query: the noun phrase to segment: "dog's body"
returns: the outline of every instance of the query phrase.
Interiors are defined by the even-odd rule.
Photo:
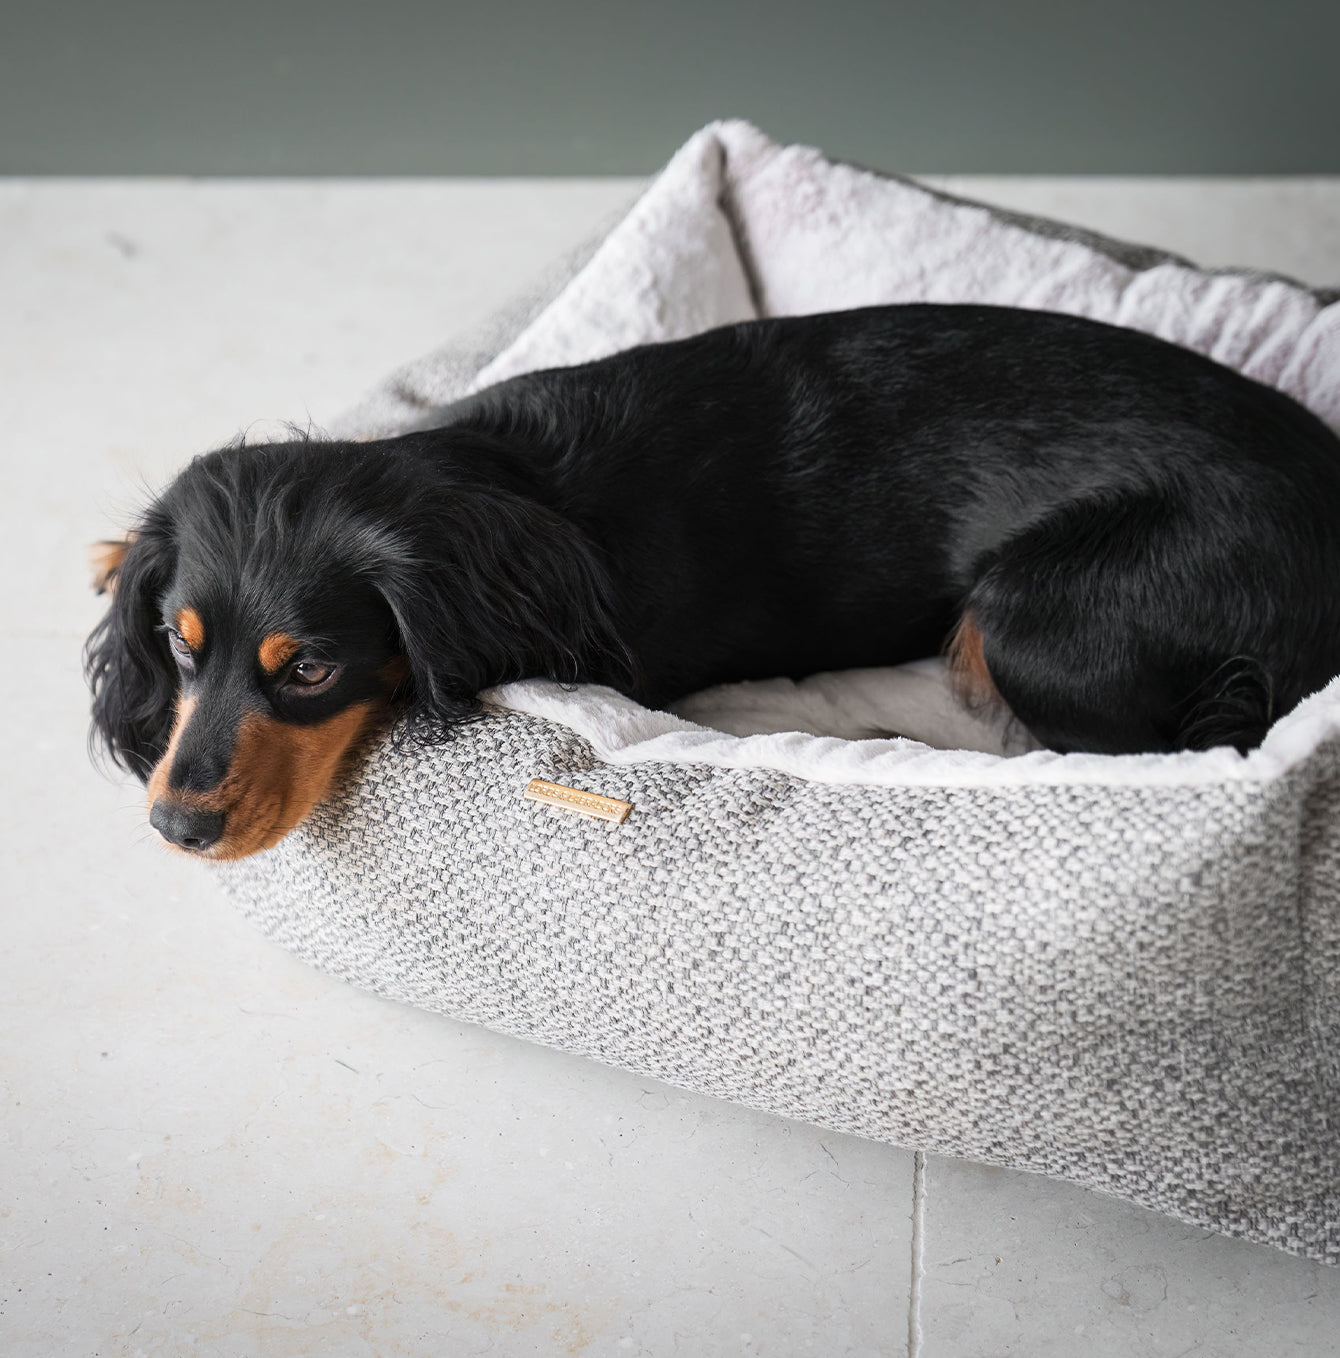
[[[446,411],[441,427],[371,444],[296,443],[228,449],[196,460],[149,511],[117,569],[113,610],[89,644],[97,729],[119,760],[150,778],[154,823],[176,844],[225,858],[273,844],[320,799],[358,736],[391,711],[434,730],[473,715],[481,688],[527,675],[612,684],[653,705],[721,681],[897,663],[951,647],[963,685],[978,697],[1001,698],[1041,742],[1057,750],[1152,751],[1258,743],[1270,721],[1340,671],[1340,440],[1297,403],[1209,361],[1155,339],[1076,318],[988,307],[904,306],[750,323],[503,383]]]

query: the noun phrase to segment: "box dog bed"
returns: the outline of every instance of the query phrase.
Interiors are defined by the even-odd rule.
[[[1340,681],[1280,719],[1259,751],[1108,757],[1036,751],[1021,733],[959,712],[932,662],[900,670],[733,687],[654,713],[609,690],[526,681],[489,694],[490,715],[437,747],[379,745],[334,800],[269,853],[219,869],[225,885],[259,927],[315,964],[379,993],[729,1100],[888,1142],[1062,1177],[1214,1230],[1340,1265]],[[1075,312],[1174,339],[1286,391],[1340,425],[1340,308],[1336,298],[1263,274],[1200,271],[1173,257],[985,208],[773,143],[746,124],[722,123],[695,135],[616,228],[580,252],[482,333],[405,368],[349,417],[340,433],[371,436],[431,423],[435,407],[500,378],[751,317],[917,300],[987,302]]]

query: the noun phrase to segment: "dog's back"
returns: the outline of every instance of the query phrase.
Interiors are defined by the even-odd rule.
[[[1340,671],[1340,550],[1330,527],[1340,520],[1340,443],[1321,422],[1288,398],[1197,355],[1146,336],[1073,317],[986,307],[901,306],[746,324],[507,382],[455,410],[447,431],[485,431],[525,451],[555,508],[599,544],[618,598],[617,622],[644,670],[642,696],[654,702],[721,680],[896,662],[937,651],[954,632],[958,653],[1038,737],[1052,748],[1116,751],[1256,744],[1271,720]]]

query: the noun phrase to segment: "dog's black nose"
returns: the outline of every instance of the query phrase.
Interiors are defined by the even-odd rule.
[[[222,812],[193,810],[172,802],[165,798],[159,798],[153,804],[149,817],[151,825],[169,842],[185,849],[198,852],[206,850],[218,841],[223,832],[225,818]]]

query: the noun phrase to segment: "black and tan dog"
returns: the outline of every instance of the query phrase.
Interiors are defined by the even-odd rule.
[[[480,689],[527,675],[610,684],[653,706],[716,682],[898,663],[950,649],[961,684],[973,701],[1002,700],[1039,741],[1058,751],[1136,752],[1257,745],[1271,721],[1340,671],[1340,441],[1316,418],[1285,396],[1157,339],[1068,316],[990,307],[916,305],[755,322],[505,382],[446,411],[440,427],[374,443],[295,442],[230,448],[195,459],[105,560],[113,604],[87,648],[96,733],[116,758],[148,781],[151,821],[172,844],[214,858],[240,857],[276,843],[322,799],[362,736],[393,715],[427,738],[477,714]]]

